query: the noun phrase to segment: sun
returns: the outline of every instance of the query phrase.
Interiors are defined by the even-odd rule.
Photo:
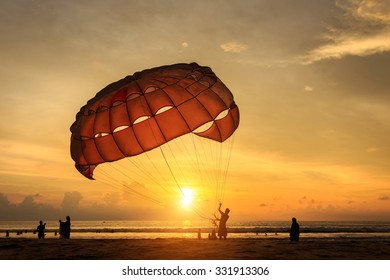
[[[192,204],[193,198],[193,191],[191,189],[187,188],[182,188],[182,207],[187,208]]]

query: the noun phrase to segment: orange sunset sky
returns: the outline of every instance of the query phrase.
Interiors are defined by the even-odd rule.
[[[158,189],[152,195],[165,203],[155,203],[126,192],[119,183],[115,188],[98,180],[88,180],[78,173],[69,154],[70,128],[79,109],[103,87],[137,71],[167,64],[196,62],[210,67],[233,93],[240,112],[240,125],[237,129],[222,197],[215,199],[214,190],[204,195],[214,208],[220,200],[231,209],[231,221],[290,220],[293,215],[300,220],[390,220],[390,1],[329,0],[325,1],[299,0],[181,1],[133,0],[93,1],[15,0],[0,2],[1,63],[0,68],[0,220],[58,219],[70,215],[75,219],[199,219],[192,209],[200,197],[200,188],[195,181],[188,187],[191,196],[182,198],[183,194]],[[129,183],[145,193],[149,193],[148,182],[143,180]]]

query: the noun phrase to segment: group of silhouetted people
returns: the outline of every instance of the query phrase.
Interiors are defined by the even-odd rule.
[[[59,220],[59,229],[60,239],[69,239],[70,237],[71,227],[70,216],[67,216],[65,221],[63,221]],[[34,233],[34,235],[36,231],[38,235],[38,239],[44,239],[46,234],[45,235],[46,224],[41,220]],[[55,235],[57,235],[57,231],[56,230]]]
[[[227,237],[227,228],[226,224],[229,218],[230,209],[226,208],[225,212],[222,212],[221,208],[222,204],[220,202],[218,210],[220,214],[220,218],[219,218],[215,216],[216,221],[219,221],[218,228],[218,235],[219,239],[226,239]],[[295,241],[295,242],[299,241],[300,232],[300,228],[296,218],[294,217],[293,216],[290,231],[290,241]],[[211,233],[208,234],[208,239],[209,239],[213,240],[218,239],[215,230],[213,229]],[[200,239],[200,230],[198,233],[198,239]]]
[[[216,221],[219,221],[218,228],[218,235],[214,229],[208,236],[209,239],[224,239],[226,240],[227,236],[227,228],[226,224],[229,218],[230,209],[226,208],[224,213],[221,209],[222,204],[220,202],[218,210],[220,214],[220,218],[216,217]],[[71,222],[70,216],[67,216],[65,221],[59,220],[59,229],[60,239],[69,239],[71,230]],[[299,241],[300,232],[300,228],[296,218],[293,216],[290,231],[290,241],[295,241],[295,242]],[[41,220],[38,225],[36,231],[38,234],[38,239],[45,239],[45,232],[46,224]],[[198,232],[198,239],[202,238],[201,237],[200,230]],[[6,232],[6,237],[9,237],[9,231]]]

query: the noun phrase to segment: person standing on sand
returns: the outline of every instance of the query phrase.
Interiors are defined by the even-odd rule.
[[[219,225],[218,232],[219,239],[222,239],[222,236],[225,240],[227,236],[227,229],[226,225],[228,218],[229,220],[229,215],[230,209],[228,208],[226,208],[225,212],[222,212],[221,209],[222,203],[220,203],[219,206],[218,211],[220,212],[221,216],[219,219],[216,219],[219,221]]]
[[[290,241],[299,241],[299,237],[300,233],[299,224],[297,222],[295,217],[293,218],[292,219],[292,223],[290,231]]]
[[[71,238],[70,237],[71,225],[70,220],[70,216],[67,216],[66,219],[66,221],[62,222],[63,221],[59,220],[60,226],[59,233],[60,231],[60,238],[67,239]]]
[[[44,239],[45,237],[45,229],[46,223],[43,223],[42,219],[39,223],[38,227],[37,225],[38,239]]]

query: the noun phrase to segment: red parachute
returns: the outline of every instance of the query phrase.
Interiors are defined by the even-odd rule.
[[[222,142],[231,136],[239,125],[239,110],[230,91],[212,71],[209,67],[202,67],[195,63],[169,65],[141,71],[109,85],[98,93],[82,107],[70,129],[72,133],[71,138],[71,155],[79,172],[89,179],[93,179],[93,172],[96,166],[102,163],[116,161],[123,158],[137,155],[158,147],[171,140],[191,132],[199,136]]]

